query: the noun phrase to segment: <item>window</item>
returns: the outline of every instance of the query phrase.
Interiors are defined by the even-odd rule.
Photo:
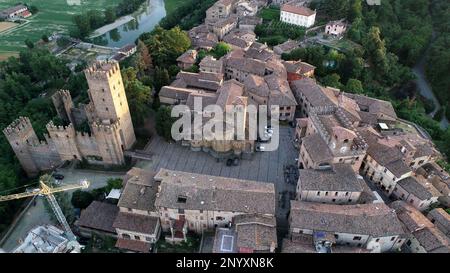
[[[126,209],[130,212],[132,212],[132,208],[128,208]]]
[[[136,240],[140,240],[140,237],[136,235],[134,235],[134,239]]]
[[[335,192],[335,196],[338,196],[338,192]]]
[[[406,246],[410,246],[411,245],[411,241],[409,239],[406,244],[408,245]]]
[[[179,195],[177,199],[177,202],[180,203],[186,203],[187,199],[187,197],[185,196]]]
[[[378,238],[377,237],[376,242],[379,242],[381,240]]]
[[[347,192],[346,191],[345,196],[348,196],[349,194],[349,192]]]
[[[216,221],[222,221],[226,218],[219,216],[217,216],[216,219]]]
[[[349,199],[348,202],[352,202],[352,199]]]
[[[108,111],[109,111],[108,107],[106,107],[105,110]]]
[[[325,196],[328,196],[328,192],[325,192]]]
[[[185,214],[184,209],[178,209],[178,213],[180,214],[184,214],[184,212]]]
[[[396,237],[391,237],[391,241],[394,241]]]
[[[353,239],[354,240],[360,241],[362,238],[361,236],[354,236]]]
[[[317,196],[320,196],[320,191],[318,191],[317,194]]]
[[[131,239],[131,236],[129,234],[123,233],[122,236],[122,238],[127,239]]]

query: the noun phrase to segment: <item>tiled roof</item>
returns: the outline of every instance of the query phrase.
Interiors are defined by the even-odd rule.
[[[331,160],[333,157],[328,145],[326,143],[318,133],[317,133],[304,137],[302,140],[302,144],[308,153],[312,160],[316,163],[326,162]]]
[[[441,195],[437,189],[430,183],[425,181],[419,180],[414,177],[407,177],[397,182],[397,184],[403,188],[406,192],[415,196],[421,200],[426,200],[435,197],[441,196]]]
[[[418,240],[421,246],[429,253],[450,253],[450,239],[446,236],[439,230],[435,227],[429,228],[427,227],[416,231],[413,233],[414,237]]]
[[[434,219],[436,225],[437,223],[439,224],[438,227],[442,227],[441,226],[446,230],[441,230],[444,232],[449,232],[450,230],[450,214],[445,211],[444,209],[440,208],[435,208],[429,212],[428,217],[430,219]],[[449,235],[450,237],[450,234],[446,234]]]
[[[101,202],[97,201],[93,201],[87,208],[81,211],[81,215],[77,222],[78,227],[79,226],[98,230],[113,233],[115,233],[115,228],[113,228],[113,224],[116,217],[120,209],[115,205]]]
[[[276,248],[277,246],[277,238],[275,217],[266,217],[254,215],[238,215],[233,219],[237,236],[236,245],[238,249],[245,248],[251,249],[255,251],[269,251],[271,247]]]
[[[133,232],[141,233],[146,234],[154,234],[157,228],[159,222],[159,218],[157,217],[142,215],[133,213],[123,212],[119,212],[114,222],[113,227],[116,228]]]
[[[315,231],[333,232],[354,234],[369,235],[375,237],[392,236],[404,234],[401,224],[394,211],[384,204],[381,203],[377,204],[337,205],[325,204],[297,201],[291,201],[291,228],[307,229]]]
[[[124,181],[125,185],[117,206],[128,208],[146,211],[155,211],[154,203],[156,196],[157,189],[158,185],[153,179],[155,173],[153,172],[138,168],[132,168],[126,175]]]
[[[135,240],[119,238],[116,243],[115,247],[123,249],[125,249],[137,252],[141,252],[146,253],[150,251],[151,245],[151,244],[146,242]]]
[[[161,189],[156,201],[156,206],[161,207],[198,210],[223,211],[274,215],[275,211],[275,190],[273,184],[246,180],[183,172],[161,169],[154,178],[161,181]],[[179,196],[185,197],[187,202],[178,202]]]
[[[363,188],[361,184],[362,179],[357,176],[350,164],[334,164],[332,168],[325,170],[303,169],[299,170],[299,178],[298,182],[300,186],[301,190],[322,191],[335,191],[362,192]]]
[[[311,103],[312,107],[327,106],[332,106],[336,105],[336,102],[331,100],[331,98],[325,94],[320,86],[316,83],[315,79],[306,78],[294,81],[291,83],[291,88],[297,99],[301,96],[298,94],[303,94],[309,103]]]
[[[283,11],[300,15],[306,16],[310,16],[315,14],[316,12],[306,7],[302,6],[296,6],[288,4],[284,4],[281,8],[281,11]]]

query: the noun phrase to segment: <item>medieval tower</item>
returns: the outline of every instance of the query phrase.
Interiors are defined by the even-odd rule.
[[[39,141],[29,119],[21,116],[7,127],[3,131],[22,166],[29,176],[36,176],[39,171],[51,169],[65,161],[87,159],[91,164],[112,165],[121,165],[125,163],[124,150],[132,148],[136,139],[123,83],[118,63],[113,61],[98,62],[84,71],[89,87],[88,93],[90,100],[89,104],[80,108],[75,108],[69,92],[65,90],[58,91],[51,98],[61,119],[70,123],[66,126],[56,126],[50,121],[46,127],[48,132],[45,136],[46,141]],[[83,119],[88,121],[92,133],[77,132],[74,127]]]
[[[99,62],[85,70],[85,75],[88,82],[89,89],[88,91],[91,104],[90,110],[95,113],[95,117],[101,122],[108,121],[106,122],[113,123],[119,120],[119,134],[122,141],[123,149],[130,149],[136,140],[123,82],[120,71],[119,64],[116,62]]]

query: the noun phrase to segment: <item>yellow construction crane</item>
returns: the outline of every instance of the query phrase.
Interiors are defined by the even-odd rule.
[[[64,215],[53,194],[59,192],[68,191],[66,190],[84,189],[89,187],[89,182],[85,180],[80,182],[79,184],[68,184],[58,187],[52,187],[48,185],[50,181],[50,175],[47,174],[40,177],[39,182],[40,187],[32,191],[28,192],[21,193],[8,195],[4,196],[0,196],[0,202],[7,201],[40,195],[45,196],[48,200],[59,222],[60,222],[64,229],[68,238],[69,239],[75,241],[76,237],[71,230],[69,225]]]

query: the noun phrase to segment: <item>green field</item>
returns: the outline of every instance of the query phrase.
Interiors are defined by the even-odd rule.
[[[88,10],[103,10],[107,7],[116,5],[121,0],[20,0],[24,3],[35,6],[39,9],[39,12],[31,17],[27,18],[29,22],[17,27],[13,30],[0,34],[0,52],[14,52],[25,46],[24,41],[28,39],[35,41],[39,40],[43,34],[51,35],[54,32],[67,32],[69,28],[73,25],[72,20],[72,16]],[[14,5],[19,1],[15,0],[0,0],[0,10]],[[68,5],[73,2],[75,5]]]
[[[173,12],[178,7],[182,4],[183,4],[184,0],[164,0],[165,4],[166,13],[169,14]]]
[[[279,20],[280,18],[280,9],[275,7],[269,6],[271,7],[266,7],[260,10],[258,14],[258,16],[264,19],[265,20],[271,21],[272,20]]]

